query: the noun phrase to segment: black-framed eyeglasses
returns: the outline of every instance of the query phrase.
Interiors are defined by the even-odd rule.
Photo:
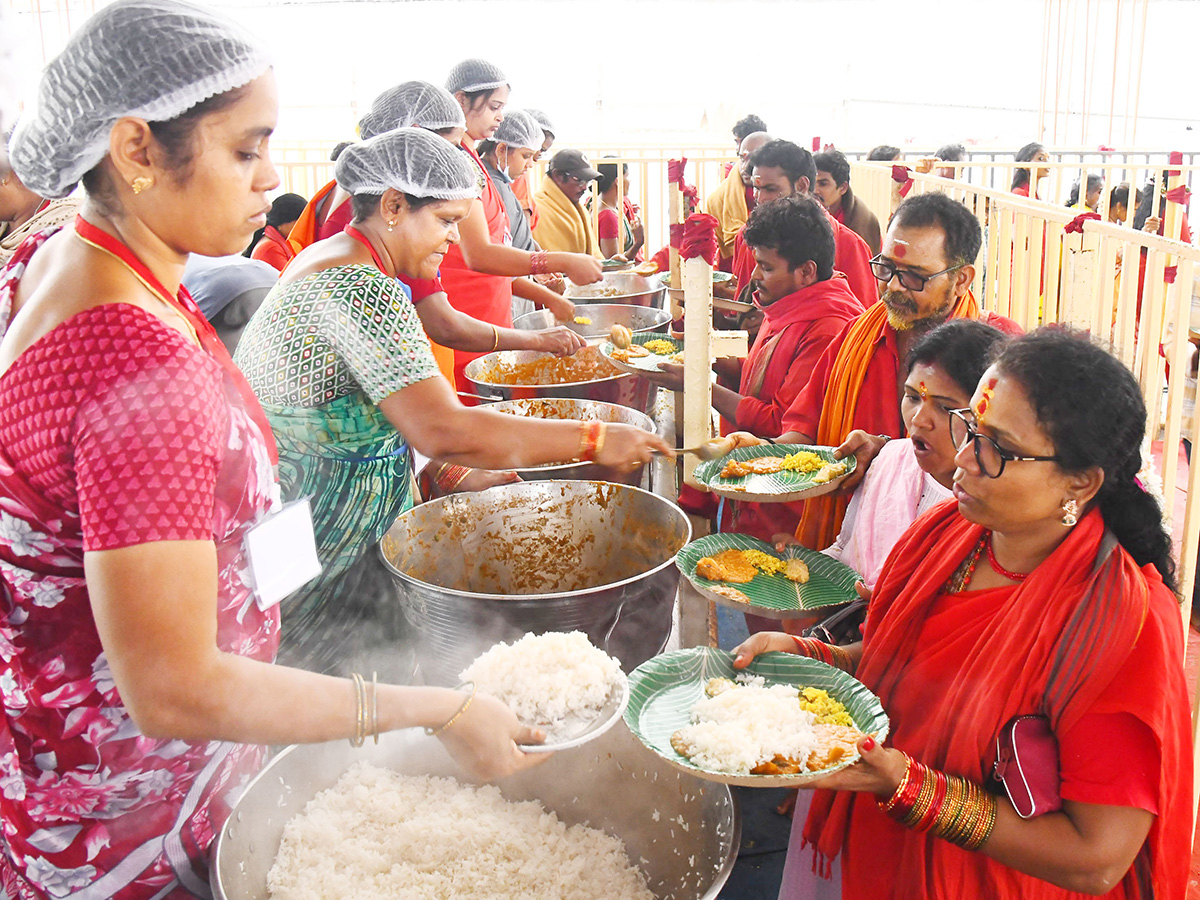
[[[965,415],[971,411],[968,407],[949,411],[950,436],[955,449],[961,451],[967,442],[973,441],[975,459],[982,473],[989,478],[999,478],[1003,473],[1006,463],[1010,461],[1036,461],[1059,462],[1060,456],[1019,456],[1001,448],[994,440],[980,433]]]
[[[890,262],[879,255],[869,261],[874,277],[880,282],[885,284],[891,281],[893,277],[898,277],[902,286],[908,290],[918,292],[923,290],[929,280],[962,268],[964,264],[958,264],[929,275],[922,275],[912,271],[900,269]]]

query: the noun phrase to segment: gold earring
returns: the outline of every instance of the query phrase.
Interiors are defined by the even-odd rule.
[[[1072,499],[1068,499],[1061,505],[1064,513],[1061,522],[1064,527],[1072,527],[1077,523],[1078,505],[1076,500]]]
[[[396,219],[388,220],[388,226],[387,228],[388,232],[393,232],[396,224]]]
[[[132,181],[130,186],[136,196],[149,188],[154,185],[154,179],[149,176],[139,176]]]

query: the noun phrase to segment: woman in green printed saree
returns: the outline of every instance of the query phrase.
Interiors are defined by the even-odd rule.
[[[246,328],[236,357],[269,416],[279,449],[279,480],[285,500],[310,497],[322,575],[284,600],[280,660],[318,671],[339,671],[365,638],[386,630],[387,605],[379,603],[381,572],[370,551],[399,514],[412,506],[412,450],[450,465],[503,469],[588,457],[615,468],[640,465],[669,448],[657,437],[627,426],[527,419],[460,404],[451,385],[440,373],[414,307],[396,275],[432,279],[479,189],[467,156],[440,137],[418,129],[397,129],[345,150],[336,164],[336,179],[352,196],[354,220],[344,233],[307,247],[294,260]]]

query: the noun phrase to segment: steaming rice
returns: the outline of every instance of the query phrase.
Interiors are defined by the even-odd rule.
[[[343,775],[334,787],[320,793],[286,824],[280,849],[266,880],[273,900],[393,900],[400,897],[416,900],[581,900],[654,900],[640,872],[629,864],[621,840],[580,824],[569,827],[535,801],[508,802],[494,786],[470,787],[449,778],[406,776],[362,762]]]
[[[497,696],[509,706],[523,724],[544,728],[549,742],[568,736],[580,721],[594,718],[623,677],[617,661],[592,645],[584,633],[573,631],[568,633],[551,632],[541,635],[528,634],[511,644],[500,643],[485,652],[460,674],[461,680],[474,682],[478,690]]]

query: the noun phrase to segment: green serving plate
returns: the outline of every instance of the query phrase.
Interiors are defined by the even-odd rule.
[[[714,270],[712,274],[712,283],[717,284],[724,283],[733,280],[734,277],[732,273]],[[670,272],[662,272],[656,276],[658,280],[663,287],[670,287]]]
[[[791,618],[805,611],[843,604],[859,599],[854,585],[862,577],[850,567],[822,553],[797,545],[788,545],[781,554],[768,543],[748,535],[732,533],[719,533],[705,536],[686,545],[677,555],[676,564],[682,573],[702,595],[718,603],[743,611],[769,618],[782,619]],[[780,573],[769,575],[759,572],[752,581],[744,584],[734,584],[709,580],[696,574],[696,566],[700,559],[729,549],[758,550],[781,559],[800,558],[808,565],[810,577],[806,583],[793,582]],[[721,591],[731,587],[747,597],[749,602],[743,602]]]
[[[616,349],[611,341],[605,341],[600,346],[600,352],[614,365],[626,373],[641,374],[659,372],[659,363],[671,362],[671,355],[662,355],[652,354],[640,357],[633,357],[628,362],[615,358],[611,355]],[[643,345],[650,341],[657,340],[668,340],[675,348],[671,354],[682,352],[684,348],[683,341],[672,338],[667,335],[659,333],[643,333],[631,335],[631,342],[636,345]]]
[[[624,714],[627,726],[640,741],[670,764],[705,780],[752,787],[784,787],[804,785],[841,769],[857,760],[857,753],[826,769],[799,775],[734,775],[701,768],[674,750],[670,742],[672,734],[690,723],[691,708],[704,696],[705,683],[713,677],[733,678],[732,653],[714,648],[700,647],[666,653],[646,661],[630,675],[630,699]],[[846,707],[857,728],[882,742],[889,732],[889,721],[878,698],[867,687],[847,673],[816,660],[787,653],[773,652],[757,656],[744,671],[764,678],[767,684],[782,684],[823,689]]]
[[[790,470],[764,475],[753,474],[736,478],[723,478],[720,473],[730,459],[742,461],[754,458],[772,456],[784,456],[803,450],[814,452],[828,463],[836,462],[833,447],[791,444],[765,444],[751,447],[739,447],[724,457],[700,463],[694,471],[694,477],[716,495],[730,499],[754,502],[792,502],[832,492],[856,469],[857,461],[854,456],[845,457],[847,468],[845,474],[819,484],[814,480],[817,472],[806,473]]]

